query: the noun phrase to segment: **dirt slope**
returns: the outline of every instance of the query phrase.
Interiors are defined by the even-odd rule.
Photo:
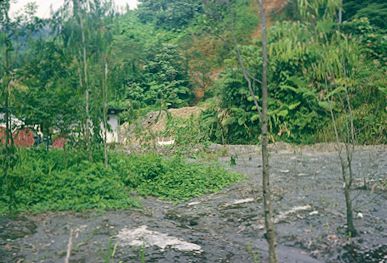
[[[147,115],[136,123],[130,125],[126,123],[121,126],[120,137],[120,141],[124,144],[141,144],[145,140],[149,140],[151,138],[150,140],[156,140],[154,143],[160,140],[168,140],[174,138],[161,138],[160,135],[166,129],[168,117],[182,119],[187,119],[193,116],[198,116],[205,109],[201,107],[195,106],[193,107],[185,107],[177,109],[170,109],[166,111],[157,111],[148,113]],[[141,130],[142,131],[139,133],[135,131]],[[148,141],[148,143],[153,143],[151,142]]]
[[[288,3],[288,0],[265,0],[265,10],[268,15],[267,18],[267,26],[270,27],[271,23],[271,17],[275,14],[279,12],[284,8],[285,8]],[[251,37],[253,38],[251,39],[256,39],[260,38],[261,32],[260,24],[259,24],[256,29],[253,33]],[[258,7],[256,7],[258,13]]]

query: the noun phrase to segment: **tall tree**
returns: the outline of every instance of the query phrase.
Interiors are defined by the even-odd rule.
[[[2,53],[0,57],[2,58],[0,65],[0,83],[2,87],[0,97],[4,102],[3,106],[5,127],[5,138],[0,138],[0,144],[4,143],[4,147],[2,147],[0,154],[0,159],[3,173],[0,177],[0,190],[5,190],[8,197],[7,202],[11,211],[15,207],[16,203],[15,187],[17,183],[11,175],[10,172],[16,164],[17,159],[17,155],[12,136],[12,121],[10,99],[10,88],[12,80],[12,76],[11,53],[13,49],[12,40],[12,32],[15,31],[15,27],[12,23],[9,16],[10,4],[10,0],[0,1],[0,43]]]
[[[271,195],[269,160],[268,141],[269,137],[268,130],[268,82],[267,78],[268,72],[268,57],[267,34],[267,27],[264,0],[258,0],[260,13],[259,11],[261,22],[262,57],[262,101],[261,124],[261,134],[262,156],[262,183],[263,191],[264,213],[266,234],[269,247],[269,262],[274,263],[278,262],[276,251],[276,239],[275,228],[273,220],[272,202]]]
[[[4,1],[0,3],[0,19],[1,37],[3,48],[3,59],[1,75],[2,91],[2,96],[4,100],[3,111],[4,109],[4,120],[6,125],[5,134],[5,147],[6,153],[9,149],[10,143],[12,144],[11,119],[9,111],[10,111],[9,98],[9,86],[11,81],[10,57],[10,53],[12,49],[12,45],[10,33],[11,22],[8,14],[10,7],[10,1]]]
[[[85,93],[85,109],[84,132],[84,137],[86,145],[86,149],[90,160],[92,159],[91,148],[91,129],[90,124],[91,120],[90,115],[90,96],[89,81],[88,60],[88,56],[86,34],[86,30],[85,26],[84,17],[86,15],[87,9],[88,0],[73,0],[73,11],[76,17],[79,27],[81,40],[79,54],[81,58],[80,61],[81,68],[79,74],[80,80],[80,84]]]
[[[102,100],[101,102],[102,114],[101,118],[96,118],[97,123],[102,119],[102,123],[103,127],[102,131],[102,135],[104,154],[104,163],[107,167],[109,162],[108,157],[107,134],[109,128],[108,119],[108,111],[109,89],[110,84],[109,77],[109,72],[113,39],[112,33],[110,31],[114,21],[114,13],[113,6],[111,1],[106,1],[94,0],[91,11],[92,15],[91,17],[92,27],[94,26],[96,30],[93,30],[95,51],[94,58],[95,56],[95,63],[93,64],[99,65],[99,72],[101,72],[94,77],[99,79]],[[95,94],[99,94],[99,92],[95,92]],[[93,101],[97,101],[96,97]]]

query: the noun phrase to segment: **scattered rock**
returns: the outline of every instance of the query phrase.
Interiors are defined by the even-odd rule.
[[[309,213],[310,216],[317,215],[320,213],[316,210],[313,211]]]
[[[202,202],[196,201],[195,202],[191,202],[186,205],[188,206],[194,206],[199,204]]]
[[[154,231],[148,230],[147,226],[143,225],[135,229],[129,229],[125,228],[121,230],[117,236],[121,245],[124,246],[143,246],[147,247],[156,246],[160,248],[163,251],[168,247],[181,251],[188,252],[202,253],[202,248],[198,245],[184,241],[172,236],[162,233]]]
[[[307,206],[298,206],[291,209],[287,211],[281,213],[274,219],[274,223],[276,224],[287,219],[290,215],[305,211],[311,210],[313,208],[309,205],[305,205]]]
[[[231,203],[231,205],[235,205],[247,203],[255,201],[254,200],[254,198],[249,198],[245,199],[235,200],[235,201]]]
[[[222,208],[232,207],[233,206],[237,206],[242,204],[254,202],[255,199],[253,198],[248,198],[244,199],[234,200],[235,201],[231,202],[221,205]]]

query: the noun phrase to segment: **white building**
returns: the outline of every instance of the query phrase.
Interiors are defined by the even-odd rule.
[[[107,139],[107,143],[119,143],[120,141],[119,132],[120,134],[120,125],[119,116],[120,110],[116,109],[109,109],[108,112],[108,120]],[[101,123],[101,128],[104,135],[104,127],[103,123]]]
[[[24,122],[19,119],[18,119],[12,115],[11,116],[11,129],[13,130],[18,127],[22,127],[20,126],[24,125]],[[6,126],[5,113],[0,112],[0,127],[1,127],[5,128]]]

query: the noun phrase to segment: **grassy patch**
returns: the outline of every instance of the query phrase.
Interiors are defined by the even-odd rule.
[[[87,155],[83,152],[76,151],[66,152],[55,150],[48,152],[30,149],[31,150],[19,150],[20,160],[8,179],[17,180],[17,184],[8,184],[13,185],[17,203],[16,211],[38,212],[67,210],[78,211],[90,209],[121,209],[140,205],[130,196],[130,192],[136,191],[142,195],[150,195],[174,201],[182,201],[204,194],[217,191],[239,180],[240,176],[217,166],[208,166],[189,163],[178,157],[164,158],[155,154],[137,155],[128,156],[124,154],[111,153],[109,167],[104,167],[101,153],[95,153],[93,162],[87,161]],[[8,198],[5,194],[5,183],[0,188],[0,213],[4,213],[7,208]]]
[[[191,163],[187,162],[178,156],[173,157],[166,159],[154,154],[147,154],[139,156],[131,156],[124,159],[120,156],[115,156],[121,161],[126,161],[126,169],[121,169],[121,177],[124,183],[129,187],[137,189],[140,194],[154,196],[169,200],[178,201],[182,201],[205,194],[215,192],[241,179],[240,174],[232,173],[217,165],[206,165]],[[117,163],[116,159],[113,163]]]

